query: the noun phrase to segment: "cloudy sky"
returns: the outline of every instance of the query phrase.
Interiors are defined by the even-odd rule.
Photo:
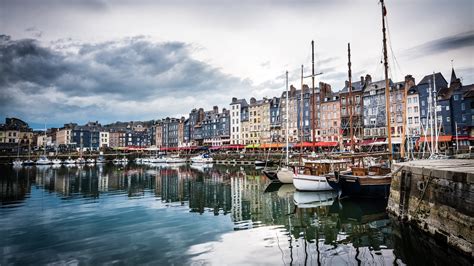
[[[227,107],[232,97],[270,97],[279,95],[284,89],[284,71],[290,71],[290,83],[299,84],[300,66],[305,65],[305,76],[311,72],[311,40],[315,40],[316,72],[324,72],[316,79],[330,84],[338,91],[347,79],[347,43],[351,42],[354,77],[369,73],[376,79],[383,79],[380,5],[377,0],[249,1],[203,0],[137,0],[133,1],[117,0],[0,0],[0,120],[12,116],[21,118],[31,123],[58,125],[72,121],[81,123],[98,120],[103,123],[118,121],[145,120],[185,115],[194,107]],[[393,79],[401,81],[406,74],[413,74],[417,80],[434,71],[441,72],[448,80],[452,63],[465,84],[474,83],[474,2],[470,0],[386,0],[388,15],[390,74]]]

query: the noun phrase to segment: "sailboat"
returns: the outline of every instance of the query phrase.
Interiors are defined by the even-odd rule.
[[[327,176],[328,183],[333,188],[338,191],[339,197],[372,198],[388,198],[390,191],[391,180],[394,173],[391,173],[391,169],[382,165],[376,165],[378,166],[360,167],[353,167],[348,171],[335,171],[334,173]],[[388,62],[387,55],[386,32],[385,23],[386,9],[383,0],[379,0],[382,6],[383,43],[385,80],[385,97],[388,141],[389,157],[389,164],[391,164],[393,151],[392,148],[391,136],[390,115],[390,90],[388,76]]]
[[[46,139],[47,141],[46,134],[46,123],[45,125],[45,132],[43,144],[44,146],[44,154],[40,156],[38,160],[36,162],[37,165],[47,165],[52,164],[52,161],[47,158],[46,153]]]
[[[277,177],[280,182],[283,183],[293,183],[293,179],[294,175],[293,169],[289,169],[289,137],[288,139],[289,131],[289,123],[288,104],[289,100],[288,81],[288,71],[286,71],[286,100],[285,98],[286,106],[286,119],[285,117],[286,123],[286,137],[285,135],[286,143],[286,155],[285,166],[279,169],[277,173]]]
[[[17,154],[17,158],[13,161],[13,165],[16,166],[20,166],[24,163],[23,162],[19,157],[20,144],[20,140],[18,140]]]

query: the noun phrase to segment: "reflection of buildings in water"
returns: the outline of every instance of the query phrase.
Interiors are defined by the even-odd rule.
[[[268,204],[264,204],[265,201],[263,191],[264,185],[260,176],[255,176],[247,175],[244,173],[240,173],[235,177],[231,177],[232,217],[233,221],[237,222],[245,220],[259,221],[263,220],[263,216],[267,209]]]
[[[0,170],[3,173],[0,177],[0,205],[8,205],[17,203],[24,200],[31,191],[30,184],[30,168],[22,168],[24,169],[14,167],[10,169],[10,166],[1,166],[2,168]]]
[[[109,175],[103,173],[103,168],[102,166],[98,166],[98,180],[99,178],[98,185],[98,189],[100,192],[104,192],[108,191],[109,185]]]
[[[224,213],[224,215],[231,211],[232,202],[231,201],[231,187],[229,184],[221,182],[217,182],[207,179],[202,180],[204,181],[198,181],[194,180],[188,181],[189,187],[189,207],[191,208],[191,212],[195,212],[202,213],[207,209],[212,209],[215,215],[218,215],[222,210]]]

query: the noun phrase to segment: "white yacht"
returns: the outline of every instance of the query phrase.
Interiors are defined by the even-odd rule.
[[[97,161],[93,158],[89,158],[85,161],[89,164],[93,164]]]
[[[85,164],[86,162],[86,160],[82,157],[80,157],[74,161],[76,162],[74,163],[79,164]]]
[[[213,162],[213,158],[208,154],[202,154],[191,158],[191,161],[194,163],[211,163]]]
[[[56,165],[62,164],[63,162],[63,161],[57,158],[56,158],[52,160],[52,163]]]
[[[42,154],[36,162],[37,165],[47,165],[52,164],[52,161],[47,158],[47,156],[43,155]]]

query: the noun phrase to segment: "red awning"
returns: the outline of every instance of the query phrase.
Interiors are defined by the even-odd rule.
[[[233,145],[222,146],[223,149],[242,149],[246,146],[245,145],[235,144],[231,144]]]
[[[213,150],[218,150],[222,148],[221,146],[212,146],[208,149]]]
[[[338,142],[322,141],[315,143],[315,146],[320,147],[334,147],[338,146]]]
[[[438,142],[448,142],[452,141],[453,137],[450,135],[444,135],[442,136],[438,136]],[[422,136],[418,141],[419,142],[428,142],[435,141],[435,137],[433,136],[425,136],[427,137]]]
[[[363,140],[360,144],[362,146],[366,146],[370,145],[375,142],[383,142],[387,139],[383,138],[377,138],[375,139],[367,139]]]
[[[294,147],[298,148],[303,147],[312,147],[313,145],[313,143],[311,142],[304,142],[302,143],[297,143]],[[317,143],[315,143],[314,145],[315,147]]]

